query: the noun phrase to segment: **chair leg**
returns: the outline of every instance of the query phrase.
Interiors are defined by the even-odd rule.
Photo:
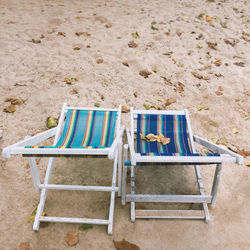
[[[135,166],[131,165],[131,195],[135,194],[135,178],[134,171],[134,167]],[[134,222],[135,222],[135,202],[131,201],[131,221]]]
[[[199,189],[201,195],[205,195],[204,188],[202,181],[201,175],[200,173],[200,169],[199,165],[195,165],[195,171],[197,179],[197,181]],[[207,224],[210,220],[210,217],[208,208],[207,203],[202,203],[203,208],[205,216],[205,221]]]
[[[38,205],[36,214],[33,226],[33,230],[36,231],[40,230],[39,229],[40,223],[40,217],[42,214],[44,207],[47,194],[47,189],[45,188],[43,188],[41,192],[39,205]],[[49,182],[49,181],[51,174],[53,168],[54,158],[51,157],[49,160],[48,166],[47,168],[45,177],[44,182],[45,185],[50,183]]]
[[[36,158],[30,157],[29,156],[29,161],[30,169],[34,185],[36,192],[39,192],[40,178],[37,165],[35,159]]]
[[[121,197],[121,193],[122,191],[121,192],[122,186],[121,184],[122,180],[122,142],[119,142],[118,147],[118,189],[119,187],[118,192],[118,197]]]
[[[215,206],[217,193],[220,179],[221,176],[222,164],[218,164],[217,163],[216,168],[214,176],[213,184],[211,194],[212,198],[211,205],[213,207]]]
[[[114,213],[115,197],[115,191],[112,191],[111,194],[110,204],[109,215],[108,230],[108,234],[112,234],[113,226]],[[119,152],[117,150],[116,152],[115,158],[114,160],[113,171],[112,184],[112,188],[115,188],[116,186],[117,171],[118,157]]]
[[[126,187],[127,171],[127,165],[123,163],[122,178],[122,186],[121,190],[122,194],[121,204],[124,205],[125,205],[126,201]],[[123,156],[124,161],[127,161],[128,159],[128,146],[126,143],[124,146],[124,158]]]

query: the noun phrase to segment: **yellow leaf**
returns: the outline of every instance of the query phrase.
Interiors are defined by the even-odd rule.
[[[250,167],[250,161],[246,161],[248,162],[245,162],[245,165],[248,167]]]
[[[205,106],[199,106],[197,107],[198,111],[205,110],[209,110],[209,108]]]
[[[237,128],[233,128],[232,131],[235,135],[236,134],[240,132],[239,131]]]
[[[150,104],[144,103],[143,105],[146,110],[148,110],[152,107],[151,106]]]
[[[147,135],[146,138],[150,141],[152,142],[157,140],[157,136],[151,133]]]
[[[160,142],[164,145],[171,143],[170,142],[170,138],[164,137],[162,138],[160,138]]]
[[[206,20],[207,22],[211,22],[212,20],[212,18],[208,16],[206,16]]]
[[[245,119],[243,120],[249,120],[250,118],[249,116],[247,116],[243,118]]]

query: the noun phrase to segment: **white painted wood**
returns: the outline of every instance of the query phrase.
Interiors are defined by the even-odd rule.
[[[213,203],[210,205],[215,206],[217,194],[220,178],[221,176],[222,164],[217,164],[214,176],[213,184],[211,193],[212,199],[211,203]]]
[[[112,191],[111,194],[110,202],[109,215],[108,232],[108,234],[112,234],[113,227],[114,213],[115,194],[115,191]],[[113,171],[112,184],[112,188],[115,188],[116,184],[117,175],[117,171],[118,155],[118,151],[116,151],[115,159],[114,160]]]
[[[136,218],[155,218],[159,219],[176,218],[180,218],[184,219],[192,218],[192,220],[195,216],[195,218],[204,219],[204,211],[202,210],[148,210],[145,209],[141,210],[136,210]]]
[[[133,165],[136,165],[136,155],[135,150],[133,144],[133,139],[131,134],[129,130],[127,128],[126,131],[127,137],[129,149],[130,151],[130,155],[131,161]],[[141,155],[139,154],[138,154],[139,156]]]
[[[227,155],[215,156],[217,157],[211,156],[141,156],[140,154],[136,154],[135,159],[136,162],[157,162],[176,163],[195,163],[193,164],[205,163],[209,164],[210,163],[214,163],[231,162],[235,162],[235,158],[233,158]]]
[[[129,131],[131,136],[129,144],[130,149],[130,152],[133,152],[134,148],[134,138],[132,138],[133,134],[132,131],[134,131],[134,118],[133,120],[134,110],[132,106],[130,109],[131,120],[130,123],[130,131],[127,129],[127,134],[128,136]]]
[[[135,193],[135,178],[134,167],[135,166],[131,165],[131,195],[134,195]],[[131,201],[131,221],[134,222],[135,222],[135,202],[133,201]]]
[[[166,195],[146,194],[137,194],[131,195],[133,194],[127,194],[126,197],[126,201],[131,202],[131,201],[138,202],[161,202],[166,203],[164,202],[175,203],[210,203],[212,198],[211,195]]]
[[[182,111],[168,110],[163,111],[157,110],[133,110],[133,114],[136,115],[132,117],[137,118],[137,114],[149,114],[164,115],[184,115],[185,113],[183,109]],[[133,131],[132,129],[131,131]]]
[[[59,127],[54,127],[56,128],[53,128],[44,132],[40,133],[36,135],[25,139],[19,142],[7,147],[3,149],[2,153],[2,157],[7,158],[11,157],[12,154],[19,154],[19,149],[23,148],[25,146],[31,146],[39,144],[40,142],[45,140],[55,135],[58,128]]]
[[[70,223],[88,224],[105,225],[109,224],[108,223],[108,220],[98,219],[79,218],[75,218],[61,217],[54,217],[44,216],[40,216],[40,221],[43,222],[53,222]]]
[[[90,149],[66,148],[30,148],[16,147],[11,150],[12,155],[13,154],[33,155],[108,155],[109,151],[109,148],[99,149]]]
[[[50,184],[40,184],[39,187],[40,189],[63,190],[70,190],[93,191],[97,191],[110,192],[114,191],[116,192],[118,191],[118,187],[100,186],[90,186],[72,185],[68,185]]]
[[[235,153],[230,150],[226,149],[211,142],[198,136],[194,135],[193,137],[195,142],[196,142],[214,152],[222,154],[226,154],[230,156],[232,157],[230,158],[235,158],[236,160],[230,162],[235,162],[240,165],[244,163],[244,158],[240,155]]]
[[[29,158],[29,164],[32,177],[34,185],[36,192],[39,192],[40,181],[40,177],[39,174],[38,169],[35,158]]]
[[[120,140],[118,144],[118,185],[119,189],[118,192],[118,197],[121,197],[121,192],[122,186],[121,182],[122,176],[122,140]]]
[[[124,205],[125,205],[126,201],[126,187],[127,171],[127,166],[123,163],[122,180],[122,187],[121,189],[122,193],[121,204]],[[127,161],[128,159],[128,146],[126,143],[124,146],[124,161]]]
[[[47,189],[45,188],[43,189],[42,190],[40,196],[40,201],[38,205],[36,214],[33,226],[33,230],[36,231],[40,230],[39,229],[40,222],[40,218],[44,209],[47,193]],[[62,108],[61,115],[59,119],[59,121],[56,133],[53,144],[55,146],[58,141],[63,124],[63,120],[65,115],[65,108],[67,105],[68,104],[64,103]],[[54,159],[55,158],[51,157],[49,159],[48,165],[45,176],[44,181],[44,185],[48,185],[49,183],[50,177],[53,169]]]
[[[118,111],[118,109],[113,109],[99,108],[94,108],[80,107],[67,107],[66,110],[79,110],[94,111]]]
[[[195,145],[194,144],[193,135],[191,127],[191,124],[187,108],[185,111],[185,112],[187,124],[188,134],[190,142],[190,147],[192,151],[192,153],[196,153]],[[198,187],[201,195],[205,195],[204,188],[202,181],[201,175],[200,173],[200,169],[199,165],[194,165],[197,181]],[[203,208],[205,216],[205,222],[207,222],[207,224],[210,220],[210,217],[208,207],[206,203],[202,203]]]

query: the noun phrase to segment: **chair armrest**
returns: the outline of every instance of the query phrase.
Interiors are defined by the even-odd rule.
[[[3,149],[2,153],[2,157],[5,158],[10,158],[11,156],[11,154],[15,154],[16,153],[12,152],[14,148],[18,147],[33,146],[55,135],[58,128],[59,127],[55,127],[53,128],[48,130],[44,132],[38,134],[34,136],[26,138],[25,139]]]
[[[226,149],[209,141],[198,136],[194,135],[193,137],[194,141],[210,150],[211,151],[215,153],[231,155],[229,156],[236,158],[236,163],[240,165],[242,165],[244,161],[244,158],[240,155],[231,151],[232,150]]]
[[[122,140],[123,135],[125,128],[125,126],[122,126],[120,130],[118,135],[116,137],[109,150],[108,158],[110,159],[114,159],[115,149],[116,151],[117,145],[117,144],[121,142]]]

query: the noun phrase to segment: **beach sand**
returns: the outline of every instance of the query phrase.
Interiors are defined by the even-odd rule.
[[[250,150],[250,120],[246,118],[250,116],[250,2],[241,0],[208,1],[188,0],[181,1],[167,0],[148,1],[144,0],[118,0],[103,1],[84,0],[60,1],[0,0],[0,125],[3,135],[0,139],[0,148],[11,145],[27,136],[46,130],[46,120],[48,116],[58,117],[65,101],[71,106],[94,107],[95,102],[106,108],[117,108],[119,104],[144,110],[144,104],[169,110],[189,109],[193,133],[216,142],[225,144],[234,150]],[[26,158],[15,156],[9,159],[0,158],[0,249],[17,249],[22,242],[28,242],[32,248],[38,250],[69,249],[64,239],[69,230],[79,232],[79,243],[70,249],[115,249],[113,240],[125,239],[139,246],[141,250],[168,249],[250,249],[250,207],[249,168],[244,165],[224,164],[217,200],[215,208],[210,207],[211,221],[208,225],[202,221],[182,220],[138,220],[134,223],[130,222],[130,205],[121,206],[120,198],[116,198],[113,236],[107,235],[107,226],[95,226],[88,231],[80,231],[79,225],[52,223],[35,233],[29,220],[30,215],[39,202],[39,194],[35,192]],[[44,211],[50,216],[67,216],[108,218],[109,194],[90,192],[49,191]],[[146,167],[136,170],[136,180],[137,190],[144,192],[155,191],[170,193],[198,193],[193,167],[168,166],[156,168]],[[112,162],[108,160],[70,159],[56,159],[51,183],[87,185],[91,184],[110,185],[111,181]],[[202,166],[201,171],[206,193],[210,193],[213,178],[214,166]],[[17,105],[14,113],[2,112],[10,103],[4,101],[11,97],[22,98],[25,104]],[[39,164],[39,169],[43,178],[46,169],[47,159],[42,158]],[[122,124],[129,127],[130,113],[122,115]],[[73,85],[65,84],[64,78],[78,78]],[[138,73],[142,70],[147,70],[151,73],[146,79]],[[176,102],[166,107],[165,102],[170,98],[175,98]],[[138,45],[134,48],[127,46],[132,41]],[[249,161],[248,155],[244,160]]]

